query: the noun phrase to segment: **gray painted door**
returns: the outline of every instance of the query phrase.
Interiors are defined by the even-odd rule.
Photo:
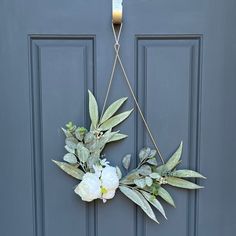
[[[64,140],[60,128],[69,120],[82,124],[88,124],[88,116],[85,109],[87,104],[87,89],[93,90],[102,104],[114,56],[113,47],[114,43],[111,28],[111,1],[103,0],[78,0],[74,1],[58,0],[10,0],[0,0],[0,106],[1,110],[0,119],[1,156],[0,173],[1,188],[0,201],[0,236],[7,236],[96,236],[118,236],[122,235],[137,236],[171,235],[186,236],[234,236],[236,231],[235,216],[235,204],[236,192],[234,178],[236,162],[235,127],[236,71],[236,27],[235,0],[182,0],[176,1],[164,0],[127,0],[124,4],[124,25],[121,40],[121,54],[132,84],[164,156],[168,157],[183,139],[184,143],[183,166],[199,170],[207,176],[208,180],[203,184],[207,187],[199,192],[171,191],[176,200],[177,210],[166,205],[168,221],[163,220],[159,214],[160,226],[152,222],[126,198],[120,194],[105,204],[98,202],[87,204],[83,202],[72,191],[77,182],[66,175],[53,165],[50,159],[61,159],[64,152],[63,147]],[[151,145],[136,111],[120,129],[129,135],[129,139],[109,147],[105,152],[112,164],[120,165],[122,155],[130,152],[135,156],[139,148],[144,145]],[[123,96],[128,96],[129,92],[118,68],[108,102]],[[131,98],[125,108],[134,106]]]

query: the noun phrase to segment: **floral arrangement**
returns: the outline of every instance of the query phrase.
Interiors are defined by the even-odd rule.
[[[123,167],[128,171],[127,175],[122,177],[122,172],[118,166],[114,167],[109,165],[109,163],[102,154],[103,149],[107,144],[121,140],[128,136],[117,131],[112,131],[112,129],[125,120],[132,113],[133,109],[119,114],[116,114],[127,98],[122,98],[111,104],[99,119],[98,105],[94,96],[89,90],[89,112],[91,121],[91,125],[89,130],[83,127],[78,127],[70,122],[62,129],[66,137],[65,142],[65,148],[67,152],[63,158],[64,162],[52,161],[57,165],[65,172],[71,176],[81,181],[74,190],[81,198],[84,201],[90,202],[96,199],[102,199],[104,203],[109,199],[113,198],[118,188],[126,196],[140,207],[155,222],[159,223],[151,207],[156,208],[166,219],[166,215],[163,207],[159,200],[160,197],[169,204],[175,207],[175,204],[171,196],[164,187],[166,185],[187,189],[198,189],[203,187],[185,179],[192,178],[206,178],[197,172],[190,170],[175,170],[181,161],[182,147],[182,142],[174,153],[165,164],[158,165],[156,158],[156,151],[149,148],[143,148],[139,153],[139,165],[134,169],[129,171],[131,156],[130,154],[125,155],[122,160]]]

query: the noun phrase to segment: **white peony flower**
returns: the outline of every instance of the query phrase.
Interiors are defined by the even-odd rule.
[[[104,167],[101,175],[102,191],[102,196],[103,202],[106,202],[107,199],[111,199],[114,197],[116,189],[118,188],[119,184],[119,179],[117,175],[116,168],[106,165],[108,166]]]
[[[84,201],[85,201],[89,202],[101,197],[101,182],[98,175],[94,173],[86,173],[83,177],[82,181],[80,183],[75,189],[75,193],[79,195],[82,199]]]
[[[103,200],[105,203],[107,199],[111,199],[114,197],[117,187],[118,189],[119,183],[119,179],[115,168],[108,165],[107,164],[104,168],[100,165],[95,165],[97,166],[93,166],[95,173],[86,173],[83,177],[82,181],[80,183],[75,189],[75,193],[79,195],[82,199],[84,201],[85,201],[89,202],[99,198]]]
[[[108,190],[116,190],[114,189],[118,188],[119,184],[119,179],[117,175],[116,169],[115,167],[107,166],[103,169],[101,176],[102,187],[106,188]]]

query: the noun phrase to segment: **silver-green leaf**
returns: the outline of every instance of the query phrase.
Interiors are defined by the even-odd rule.
[[[64,146],[66,150],[70,153],[75,154],[75,149],[72,149],[70,148],[66,145]]]
[[[203,188],[203,187],[189,181],[182,179],[174,177],[167,177],[166,180],[169,185],[174,186],[179,188],[190,189],[198,189]]]
[[[161,165],[156,168],[156,172],[160,174],[161,176],[165,170],[165,165],[163,165],[165,164]]]
[[[206,179],[206,177],[205,177],[199,173],[195,171],[189,170],[177,170],[173,172],[170,174],[174,177],[183,178],[202,178]]]
[[[121,140],[128,137],[128,135],[117,133],[107,142],[112,142]]]
[[[83,171],[74,166],[64,162],[58,162],[60,161],[51,160],[65,172],[69,175],[79,180],[82,180],[84,173]]]
[[[156,218],[156,217],[152,209],[147,201],[143,196],[142,194],[135,190],[133,190],[127,187],[123,186],[119,186],[120,191],[125,195],[131,200],[139,206],[140,206],[143,211],[153,220],[157,223],[159,223]]]
[[[65,142],[68,147],[72,149],[76,149],[78,142],[79,141],[75,138],[73,137],[69,137],[65,139]]]
[[[149,165],[157,166],[157,161],[155,157],[152,158],[147,160],[147,163],[151,164]]]
[[[71,164],[76,164],[77,163],[77,159],[76,156],[71,153],[68,153],[64,155],[63,160]]]
[[[180,160],[182,152],[182,145],[183,147],[182,141],[181,143],[176,151],[167,162],[165,165],[165,169],[166,171],[170,171],[176,167]]]
[[[157,151],[155,150],[151,150],[150,154],[149,154],[148,158],[152,158],[156,156]]]
[[[131,154],[128,154],[124,156],[122,160],[123,167],[127,170],[129,169],[131,158]]]
[[[74,134],[75,133],[76,138],[80,141],[82,141],[87,131],[84,127],[79,127],[75,130]]]
[[[99,123],[101,124],[103,123],[113,116],[118,110],[127,99],[127,97],[123,97],[125,98],[122,98],[116,101],[109,106],[106,110],[101,119]]]
[[[88,149],[84,147],[79,148],[81,149],[77,149],[77,152],[79,160],[83,163],[84,163],[88,160],[90,153]]]
[[[143,179],[135,179],[134,181],[135,185],[136,185],[140,188],[144,188],[146,185],[146,183],[145,179],[141,178]]]
[[[147,176],[151,174],[152,172],[152,170],[150,166],[148,165],[143,165],[139,168],[138,172],[140,175]]]
[[[147,176],[145,178],[146,185],[150,187],[153,183],[153,182],[152,178],[151,178]]]
[[[125,120],[130,115],[133,110],[132,108],[132,110],[124,112],[112,117],[103,123],[99,128],[104,131],[107,130],[108,130],[116,126]]]
[[[141,190],[141,192],[143,195],[147,200],[149,202],[165,217],[167,219],[164,209],[161,204],[155,197],[153,199],[153,196],[149,193]]]
[[[158,196],[159,196],[168,203],[174,207],[175,207],[175,204],[173,199],[169,193],[164,188],[160,187],[158,189]]]
[[[93,127],[95,127],[96,129],[98,122],[98,107],[97,102],[94,96],[91,92],[92,91],[88,91],[89,95],[89,111],[90,117]]]
[[[151,152],[151,149],[149,148],[142,148],[139,153],[139,157],[140,161],[142,161],[147,158],[148,158]]]
[[[85,134],[84,140],[85,144],[90,143],[93,141],[94,141],[95,137],[93,133],[94,132],[89,132]]]
[[[149,176],[154,179],[158,179],[161,178],[161,175],[156,172],[154,172],[149,175]]]

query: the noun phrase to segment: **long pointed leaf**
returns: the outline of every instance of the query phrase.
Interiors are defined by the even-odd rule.
[[[179,187],[177,188],[192,189],[198,189],[203,188],[203,187],[189,181],[182,179],[174,177],[167,177],[167,179],[166,179],[168,184],[172,186]]]
[[[160,187],[159,186],[158,192],[158,196],[159,196],[168,203],[174,207],[175,207],[175,204],[171,196],[164,188]]]
[[[82,180],[82,178],[84,174],[84,172],[76,167],[64,162],[58,162],[60,161],[51,160],[65,172],[71,176],[79,180]]]
[[[152,209],[147,201],[142,195],[142,194],[135,190],[133,190],[127,187],[123,186],[119,186],[120,191],[125,195],[131,200],[135,203],[140,206],[143,211],[153,220],[158,223],[160,223],[157,220],[155,215]]]
[[[162,175],[165,169],[165,164],[158,166],[155,171],[161,175]]]
[[[118,100],[113,103],[107,108],[100,121],[100,124],[104,123],[107,120],[113,116],[118,110],[127,99],[127,97],[123,97],[125,98],[122,98]]]
[[[177,170],[171,173],[173,177],[184,178],[202,178],[206,179],[206,177],[205,177],[199,173],[195,171],[189,170]]]
[[[132,110],[121,113],[115,116],[114,116],[103,123],[99,128],[104,131],[112,128],[116,126],[126,119],[130,115],[133,110],[132,108]]]
[[[89,110],[90,118],[94,128],[96,128],[98,121],[98,106],[96,100],[94,96],[91,92],[91,91],[88,90],[89,96]]]
[[[114,135],[108,142],[112,142],[121,140],[128,137],[128,135],[118,133]]]
[[[165,217],[167,219],[165,212],[162,205],[161,204],[156,198],[153,198],[153,196],[151,194],[144,191],[141,191],[141,192],[143,195],[147,200],[149,202]]]
[[[170,171],[176,167],[176,166],[179,162],[181,157],[182,151],[182,145],[183,147],[182,141],[178,148],[175,152],[167,162],[165,165],[165,169],[166,171]]]

